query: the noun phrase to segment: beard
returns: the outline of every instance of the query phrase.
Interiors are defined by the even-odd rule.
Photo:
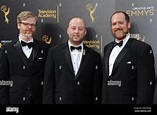
[[[21,33],[20,36],[20,38],[25,40],[29,40],[33,38],[32,34],[27,34]]]
[[[129,31],[118,30],[114,32],[113,33],[114,37],[118,39],[118,40],[122,40],[123,39],[127,36],[128,32]]]
[[[34,36],[31,34],[22,34],[23,37],[30,38]]]
[[[20,37],[23,39],[27,40],[32,39],[32,38],[34,34],[34,32],[29,30],[30,31],[25,31],[20,33]]]

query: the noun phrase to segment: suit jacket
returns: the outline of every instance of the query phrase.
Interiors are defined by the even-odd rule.
[[[113,42],[110,43],[104,47],[103,70],[103,78],[102,99],[102,103],[105,104],[151,104],[153,103],[153,99],[155,86],[155,76],[154,59],[153,52],[151,46],[135,39],[130,38],[126,44],[117,57],[113,66],[113,70],[111,75],[109,77],[109,56],[111,52],[113,44]]]
[[[14,41],[8,44],[6,44],[2,47],[0,55],[0,80],[3,81],[11,81],[13,84],[13,86],[7,85],[0,85],[0,103],[3,104],[29,104],[31,99],[31,96],[29,95],[32,95],[32,99],[34,104],[38,104],[42,103],[42,90],[44,71],[44,67],[48,51],[49,46],[44,43],[41,42],[34,39],[34,47],[32,51],[32,63],[29,65],[27,62],[26,56],[25,55],[22,50],[19,40]]]
[[[45,68],[44,84],[43,89],[43,103],[46,104],[97,104],[101,103],[102,77],[101,57],[99,53],[89,48],[84,45],[84,49],[80,66],[77,75],[75,76],[71,60],[68,44],[62,44],[64,45],[59,45],[55,47],[50,49],[48,55]]]

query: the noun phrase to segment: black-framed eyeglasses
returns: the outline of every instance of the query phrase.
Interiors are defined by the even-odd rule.
[[[22,24],[27,27],[29,27],[30,26],[35,28],[37,25],[36,24],[32,24],[24,22],[19,22]]]

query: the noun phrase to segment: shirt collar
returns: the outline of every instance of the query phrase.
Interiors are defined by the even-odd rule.
[[[33,42],[33,38],[28,41],[26,41],[20,38],[20,36],[18,37],[20,42],[23,41],[27,43],[32,42]]]
[[[81,46],[83,51],[83,43],[82,43],[78,45],[77,46],[70,43],[70,40],[68,40],[69,51],[70,50],[71,52],[70,47],[71,46],[77,47]]]
[[[130,33],[128,33],[126,37],[122,40],[123,42],[122,48],[123,47],[124,47],[127,42],[128,41],[130,37]],[[114,40],[117,42],[117,39]]]

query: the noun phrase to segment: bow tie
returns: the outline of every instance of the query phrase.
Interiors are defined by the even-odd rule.
[[[27,43],[22,41],[21,42],[22,46],[26,46],[26,45],[30,48],[34,46],[34,43],[32,42]]]
[[[114,42],[113,46],[115,47],[117,44],[120,48],[123,44],[123,41],[118,42],[120,43]]]
[[[75,49],[79,51],[83,48],[81,46],[77,47],[71,46],[70,49],[71,47],[71,51],[75,50]]]

